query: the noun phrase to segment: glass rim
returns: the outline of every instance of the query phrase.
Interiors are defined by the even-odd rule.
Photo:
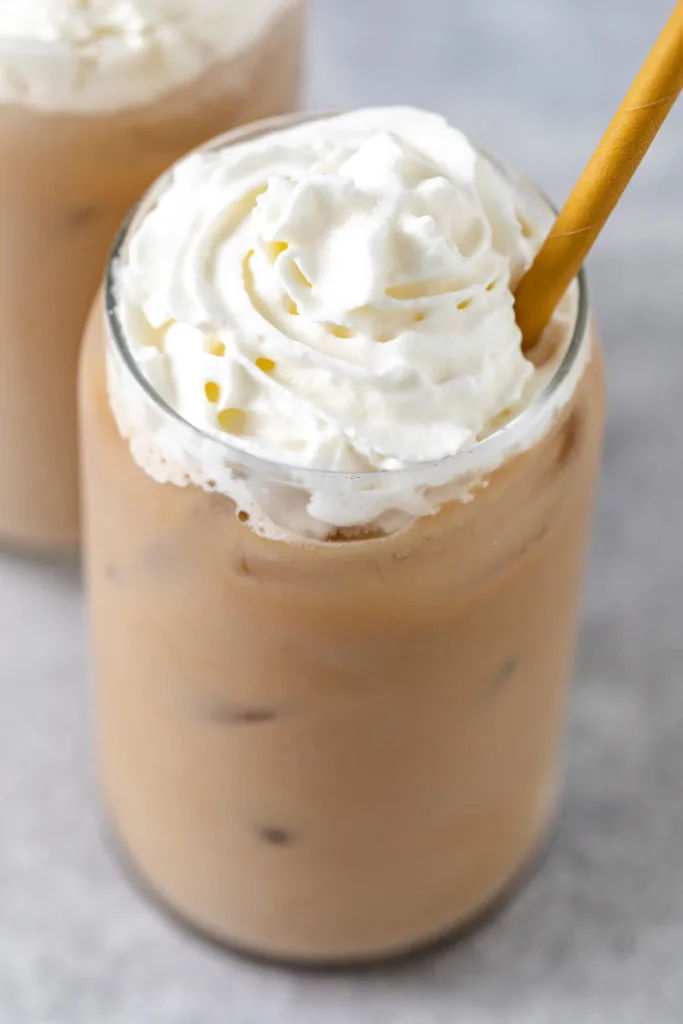
[[[231,441],[191,423],[163,398],[142,371],[127,340],[118,310],[116,273],[127,243],[140,216],[148,212],[165,189],[176,166],[194,153],[211,152],[285,128],[337,116],[337,111],[307,111],[264,119],[229,130],[190,151],[169,167],[150,187],[132,208],[122,224],[111,249],[104,277],[104,302],[107,333],[126,369],[154,407],[201,441],[214,444],[225,453],[226,461],[237,461],[247,468],[276,476],[293,475],[313,486],[327,480],[361,479],[371,485],[380,482],[400,482],[403,477],[429,476],[438,467],[453,466],[456,477],[458,463],[463,465],[473,457],[485,457],[488,451],[493,452],[505,437],[532,427],[572,372],[588,339],[589,297],[585,270],[582,266],[577,274],[578,298],[571,337],[562,357],[549,380],[529,404],[510,420],[487,436],[441,459],[412,463],[397,470],[385,469],[365,472],[308,467],[264,457],[242,448]],[[481,147],[475,146],[477,153],[492,164],[509,180],[529,190],[557,215],[555,206],[538,186]]]

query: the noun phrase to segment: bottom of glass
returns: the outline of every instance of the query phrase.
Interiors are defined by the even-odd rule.
[[[76,540],[65,543],[37,542],[24,538],[16,538],[0,532],[0,556],[4,558],[20,560],[28,563],[43,564],[65,568],[80,572],[81,564],[80,543]]]
[[[11,529],[3,530],[0,526],[0,554],[19,557],[30,560],[69,564],[78,562],[80,553],[80,541],[77,534],[54,537],[23,532],[15,531]]]
[[[155,906],[169,922],[203,942],[225,953],[268,966],[308,972],[322,971],[371,970],[417,960],[468,939],[473,934],[484,928],[503,912],[541,867],[550,853],[558,833],[558,817],[554,816],[533,851],[525,860],[522,866],[480,909],[446,929],[388,951],[341,958],[328,957],[304,958],[268,952],[212,933],[193,922],[157,891],[154,885],[139,868],[109,819],[105,825],[105,831],[110,847],[130,884],[148,902]]]

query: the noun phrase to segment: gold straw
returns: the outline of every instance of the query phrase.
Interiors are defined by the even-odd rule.
[[[528,356],[537,343],[555,308],[579,270],[594,242],[649,147],[683,87],[683,0],[679,0],[674,11],[645,62],[557,219],[547,239],[519,285],[516,294],[516,318],[523,335],[523,350]]]

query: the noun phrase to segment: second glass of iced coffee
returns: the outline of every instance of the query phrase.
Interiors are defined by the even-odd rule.
[[[145,199],[120,237],[84,346],[80,382],[89,583],[96,661],[100,759],[105,800],[120,846],[148,888],[185,920],[220,941],[261,955],[306,962],[349,962],[402,953],[464,926],[504,894],[536,856],[553,819],[584,557],[602,430],[602,368],[582,280],[573,285],[550,325],[553,360],[537,368],[523,357],[511,294],[552,221],[552,210],[532,187],[479,153],[440,117],[404,108],[366,111],[284,127],[260,126],[220,140],[181,162]]]
[[[75,546],[79,537],[77,484],[76,373],[80,337],[114,237],[128,209],[169,165],[194,146],[240,123],[293,110],[298,88],[304,0],[105,0],[86,4],[71,0],[15,0],[0,4],[0,543],[50,549]]]

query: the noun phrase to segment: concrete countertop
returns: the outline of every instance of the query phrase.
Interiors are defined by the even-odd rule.
[[[557,841],[537,876],[501,916],[466,942],[405,966],[357,975],[300,975],[230,959],[172,926],[131,891],[109,853],[100,832],[90,750],[87,662],[81,589],[76,569],[0,554],[0,1024],[509,1024],[676,1024],[683,1021],[683,590],[681,415],[683,353],[683,107],[675,111],[589,262],[594,304],[607,343],[610,404],[604,475],[588,585],[569,748],[568,784]],[[558,201],[564,197],[665,18],[674,0],[487,0],[483,3],[448,0],[317,0],[311,36],[307,104],[321,109],[407,101],[441,110],[482,144],[535,177]]]

